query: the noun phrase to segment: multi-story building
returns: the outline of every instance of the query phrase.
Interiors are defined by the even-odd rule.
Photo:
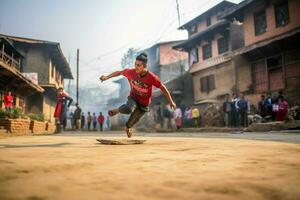
[[[240,88],[250,88],[253,100],[257,101],[260,94],[276,92],[281,90],[292,104],[300,104],[300,50],[299,46],[300,42],[300,1],[296,0],[246,0],[224,12],[221,16],[223,19],[234,20],[239,20],[243,25],[245,47],[234,51],[234,56],[242,55],[246,62],[240,65],[237,72],[239,75],[238,82]]]
[[[231,56],[231,51],[241,47],[244,45],[242,27],[239,23],[230,23],[229,21],[219,18],[219,15],[224,11],[236,5],[227,1],[223,1],[198,16],[180,27],[178,28],[188,30],[189,35],[188,39],[172,47],[178,50],[189,52],[189,72],[192,76],[193,82],[194,100],[194,104],[204,105],[212,100],[223,99],[226,94],[229,94],[236,90],[237,81],[236,72],[239,62]]]
[[[11,91],[14,98],[14,106],[20,108],[24,112],[27,107],[26,97],[36,94],[40,94],[45,91],[42,87],[31,81],[25,77],[22,73],[22,62],[24,61],[24,57],[12,44],[4,35],[0,35],[0,82],[0,108],[4,108],[3,101],[2,101],[6,92]]]
[[[73,79],[69,64],[64,56],[59,43],[33,39],[24,38],[12,36],[2,35],[5,39],[11,42],[14,48],[21,53],[24,57],[21,64],[21,72],[26,74],[27,73],[36,73],[37,77],[38,85],[43,88],[44,92],[42,93],[36,93],[27,97],[26,99],[27,105],[25,111],[29,113],[43,113],[46,119],[52,121],[54,120],[53,115],[55,109],[56,103],[57,89],[64,86],[64,79]]]

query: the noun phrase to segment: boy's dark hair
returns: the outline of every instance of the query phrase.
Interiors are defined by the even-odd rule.
[[[147,59],[148,55],[146,53],[143,53],[139,54],[136,58],[136,60],[142,61],[144,64],[147,64],[148,58]]]

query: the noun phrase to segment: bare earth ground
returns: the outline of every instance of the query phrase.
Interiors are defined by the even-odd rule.
[[[25,136],[4,138],[0,139],[0,199],[26,199],[30,200],[55,199],[67,200],[72,199],[90,200],[95,199],[141,200],[148,199],[186,199],[190,200],[209,199],[215,200],[232,199],[254,200],[267,199],[273,200],[284,199],[300,199],[300,144],[282,142],[224,138],[210,138],[204,137],[200,138],[184,137],[159,137],[137,136],[132,139],[147,139],[146,143],[137,145],[102,145],[96,142],[96,138],[109,138],[107,134],[67,134],[47,136]],[[124,139],[125,135],[121,134],[110,138]]]

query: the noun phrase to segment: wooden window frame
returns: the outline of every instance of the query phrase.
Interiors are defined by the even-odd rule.
[[[258,12],[254,13],[254,26],[255,36],[261,35],[265,33],[267,30],[267,25],[266,10],[264,10],[266,9],[262,10]],[[260,26],[264,26],[265,27],[260,27]],[[265,22],[265,24],[262,23]]]
[[[229,51],[229,42],[228,37],[224,36],[226,37],[219,38],[217,42],[218,44],[218,53],[221,54],[226,52]]]
[[[210,41],[208,44],[202,46],[202,50],[203,60],[204,60],[208,59],[212,57],[212,45]]]
[[[281,27],[282,27],[288,24],[290,20],[289,11],[289,6],[288,1],[282,1],[279,3],[274,5],[275,20],[276,28]],[[287,10],[284,11],[288,12],[285,14],[287,15],[285,20],[282,24],[279,20],[280,12],[282,8]]]

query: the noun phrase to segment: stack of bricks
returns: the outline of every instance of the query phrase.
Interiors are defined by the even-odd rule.
[[[48,134],[52,134],[55,133],[56,127],[54,123],[47,122],[46,127],[46,131]]]
[[[30,120],[24,119],[1,119],[0,122],[0,126],[2,126],[10,133],[16,134],[18,135],[22,135],[30,133],[30,128],[29,130],[30,124]]]
[[[46,123],[44,122],[33,120],[30,123],[30,129],[33,134],[41,134],[46,133]]]

